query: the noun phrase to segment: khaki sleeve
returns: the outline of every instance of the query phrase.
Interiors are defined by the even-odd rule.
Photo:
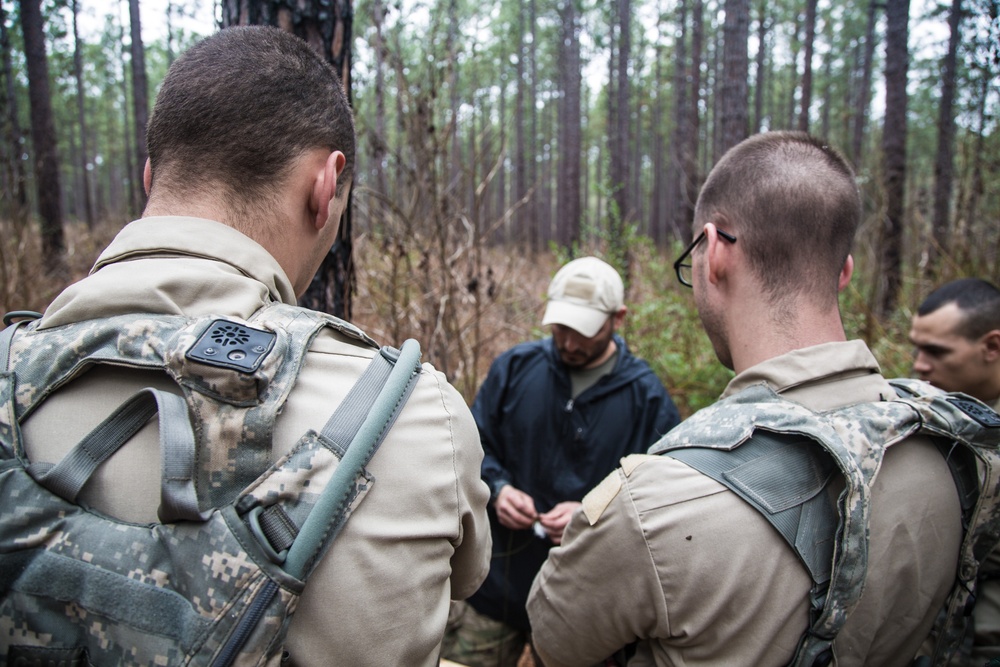
[[[666,614],[662,591],[629,491],[629,479],[624,470],[618,469],[596,488],[583,506],[600,507],[600,512],[576,512],[567,529],[563,545],[552,550],[533,584],[527,607],[532,627],[533,643],[548,667],[597,663],[637,638],[654,636]],[[612,573],[628,573],[628,576],[608,576]]]
[[[453,442],[459,530],[454,553],[451,559],[451,599],[461,600],[471,596],[479,587],[488,574],[492,548],[491,533],[486,510],[489,499],[489,489],[481,477],[483,452],[477,427],[469,409],[459,393],[444,381],[443,377],[434,373],[441,385],[443,405],[450,417]]]

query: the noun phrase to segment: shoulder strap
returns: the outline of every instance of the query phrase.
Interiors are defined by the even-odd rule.
[[[299,579],[307,575],[344,523],[352,496],[356,491],[356,480],[381,444],[413,389],[420,370],[420,350],[418,342],[409,338],[399,350],[383,347],[324,426],[321,435],[341,451],[340,460],[332,476],[300,525],[290,518],[278,502],[265,508],[258,506],[248,512],[247,519],[252,531],[273,560],[280,563],[285,571]]]
[[[730,451],[694,447],[668,451],[667,455],[677,459],[727,487],[757,509],[797,554],[810,573],[814,582],[821,585],[829,582],[833,550],[833,536],[837,528],[838,516],[834,500],[825,490],[836,472],[836,464],[817,442],[797,435],[757,431],[751,439]]]
[[[28,311],[14,311],[4,315],[3,321],[6,326],[0,333],[0,373],[8,371],[9,356],[14,335],[19,327],[31,320],[19,319],[12,319],[20,317],[40,317],[39,313]]]
[[[298,579],[306,579],[339,532],[349,514],[350,502],[356,491],[356,480],[381,444],[413,389],[420,370],[420,350],[418,342],[409,338],[399,350],[383,347],[328,421],[321,434],[336,445],[348,441],[339,464],[300,527],[276,503],[263,511],[260,506],[253,508],[246,517],[250,529],[272,561],[281,564],[284,571]],[[214,664],[226,667],[241,649],[257,622],[257,614],[249,613],[243,617]],[[262,593],[257,604],[262,607],[268,605],[279,589],[272,581]],[[275,544],[287,547],[277,554]]]
[[[159,432],[162,470],[161,477],[161,501],[158,514],[162,522],[182,520],[204,521],[209,514],[200,510],[194,485],[195,469],[195,440],[185,401],[181,396],[151,388],[144,388],[128,399],[108,417],[86,435],[55,465],[39,463],[27,465],[28,472],[41,484],[57,495],[70,502],[75,502],[77,496],[99,466],[116,452],[155,415],[159,413]]]

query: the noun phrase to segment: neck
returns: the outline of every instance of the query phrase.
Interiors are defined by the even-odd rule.
[[[308,230],[306,225],[296,225],[289,222],[290,216],[281,208],[266,210],[251,205],[242,210],[237,208],[220,206],[219,202],[233,199],[219,194],[207,197],[192,193],[187,196],[159,196],[154,190],[141,217],[166,216],[183,216],[210,219],[233,228],[262,246],[278,263],[294,286],[297,295],[302,293],[313,275],[308,270],[304,256],[308,254],[305,250],[313,240],[301,238]]]
[[[604,363],[614,355],[617,350],[617,346],[613,337],[604,352],[600,357],[584,367],[583,370],[587,370],[595,368]]]
[[[204,201],[197,197],[179,199],[167,198],[152,194],[142,214],[142,218],[161,216],[179,216],[209,219],[232,226],[228,221],[229,215],[209,201]]]
[[[729,337],[733,370],[738,373],[758,364],[792,351],[830,342],[842,342],[847,340],[838,308],[819,309],[807,303],[805,299],[799,299],[784,308],[776,309],[758,304],[736,309],[730,318]]]
[[[996,408],[1000,408],[1000,376],[994,376],[994,381],[986,383],[975,392],[969,394],[990,406]]]

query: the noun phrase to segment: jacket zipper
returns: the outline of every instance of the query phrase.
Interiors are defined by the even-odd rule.
[[[244,613],[226,644],[213,663],[213,667],[228,667],[233,661],[242,648],[273,598],[278,588],[277,584],[270,579],[261,592],[252,602],[249,609]]]

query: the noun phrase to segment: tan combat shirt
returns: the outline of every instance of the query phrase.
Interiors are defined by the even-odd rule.
[[[436,665],[451,598],[462,599],[472,594],[487,574],[492,542],[485,510],[489,491],[479,477],[482,454],[476,425],[462,397],[427,363],[414,391],[368,468],[376,481],[309,581],[290,626],[287,644],[294,665]],[[90,276],[59,294],[41,321],[45,327],[122,313],[218,314],[246,318],[271,300],[296,304],[293,288],[279,265],[261,246],[230,227],[209,220],[175,217],[144,218],[125,227],[101,256]],[[53,395],[24,425],[27,448],[31,460],[54,461],[136,389],[150,384],[166,388],[173,383],[158,373],[98,367]],[[321,429],[376,352],[325,328],[312,344],[301,373],[275,426],[274,458],[284,454],[308,428]],[[159,491],[159,458],[155,420],[98,470],[80,499],[112,515],[135,522],[155,522]]]
[[[631,665],[688,666],[751,665],[761,667],[787,665],[807,624],[809,576],[795,554],[762,516],[726,487],[667,456],[633,455],[584,499],[583,509],[570,520],[562,547],[554,549],[535,580],[528,604],[535,646],[549,667],[593,664],[632,641],[641,640]],[[929,441],[918,437],[890,448],[873,488],[868,581],[861,600],[835,644],[839,665],[901,666],[910,664],[954,580],[961,533],[958,498],[947,464]],[[763,381],[782,395],[820,411],[893,394],[863,342],[828,343],[790,353],[751,368],[732,379],[724,396]]]

